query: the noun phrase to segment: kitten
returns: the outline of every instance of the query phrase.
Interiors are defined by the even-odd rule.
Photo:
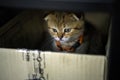
[[[90,41],[90,37],[93,38],[92,34],[97,34],[92,32],[96,32],[95,31],[91,26],[89,27],[86,26],[86,23],[83,15],[81,14],[80,13],[80,17],[76,16],[74,13],[60,12],[54,12],[49,14],[43,19],[46,21],[48,29],[48,31],[51,36],[54,40],[53,39],[52,46],[50,47],[54,48],[51,50],[56,51],[72,52],[81,53],[87,53],[88,51],[88,50],[92,52],[95,53],[97,53],[93,51],[96,51],[95,48],[97,46],[96,44],[93,48],[90,44],[91,44],[90,42],[92,41],[93,43],[95,39],[91,39]],[[91,50],[88,49],[93,49],[94,50]]]
[[[72,46],[74,46],[74,44],[78,41],[81,36],[83,36],[84,28],[84,21],[81,16],[80,20],[75,14],[71,13],[66,13],[62,12],[64,13],[54,12],[56,13],[52,13],[45,17],[45,21],[47,21],[48,26],[48,30],[50,34],[54,39],[55,40],[54,45],[55,46],[59,48],[60,50],[64,51],[68,51],[72,49]],[[69,49],[64,49],[67,48]]]

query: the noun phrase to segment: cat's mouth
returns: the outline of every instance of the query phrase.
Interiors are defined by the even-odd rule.
[[[61,39],[58,41],[63,42],[68,42],[65,40]]]
[[[62,42],[68,42],[69,40],[69,38],[64,38],[64,37],[59,40]]]
[[[69,41],[69,39],[67,38],[60,38],[56,37],[55,39],[56,41],[65,42]]]

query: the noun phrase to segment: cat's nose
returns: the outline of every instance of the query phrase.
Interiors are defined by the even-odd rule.
[[[61,35],[60,39],[61,41],[63,37]]]
[[[61,41],[62,39],[64,34],[62,34],[58,36]]]

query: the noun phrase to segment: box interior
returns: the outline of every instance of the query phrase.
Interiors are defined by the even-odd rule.
[[[50,51],[49,48],[49,47],[44,48],[43,46],[47,46],[47,41],[50,39],[48,38],[49,32],[48,34],[46,24],[44,20],[45,19],[43,19],[46,13],[46,12],[50,12],[52,10],[26,10],[28,9],[24,10],[9,9],[3,9],[1,12],[1,16],[2,20],[0,28],[0,47],[3,48],[7,48],[20,49],[18,48],[27,49],[35,50]],[[105,53],[99,55],[106,55],[109,49],[109,39],[110,31],[109,33],[111,22],[111,17],[110,13],[104,12],[93,12],[87,11],[89,12],[84,12],[85,16],[85,19],[91,23],[93,25],[94,25],[97,30],[100,31],[103,36],[102,37],[104,41],[103,43],[104,45]],[[10,12],[10,14],[9,15],[6,13]],[[63,11],[66,12],[68,11]]]

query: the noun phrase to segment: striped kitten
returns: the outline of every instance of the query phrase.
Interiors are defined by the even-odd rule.
[[[48,30],[51,35],[54,39],[55,40],[54,45],[54,46],[58,47],[59,50],[64,51],[74,51],[77,46],[76,47],[72,47],[75,46],[76,42],[78,42],[80,37],[83,36],[84,28],[84,21],[81,15],[81,18],[79,18],[74,14],[73,13],[55,12],[56,13],[52,13],[46,16],[45,19],[47,22],[48,26]]]
[[[53,39],[52,46],[50,47],[54,48],[51,50],[56,51],[72,52],[83,53],[87,53],[88,49],[90,53],[92,52],[94,53],[98,53],[93,51],[97,51],[93,49],[97,48],[96,47],[96,45],[92,45],[95,47],[90,46],[91,43],[89,42],[94,42],[96,41],[92,41],[95,39],[91,40],[93,39],[90,40],[90,36],[92,38],[92,36],[90,35],[94,34],[95,31],[94,30],[91,26],[87,27],[86,24],[85,19],[84,21],[84,17],[81,13],[80,16],[81,17],[76,16],[74,13],[60,12],[52,12],[54,13],[50,13],[44,18],[46,22],[48,27],[48,31],[51,36],[54,40]],[[92,49],[92,51],[90,50],[89,49]],[[99,39],[98,42],[99,44]]]

